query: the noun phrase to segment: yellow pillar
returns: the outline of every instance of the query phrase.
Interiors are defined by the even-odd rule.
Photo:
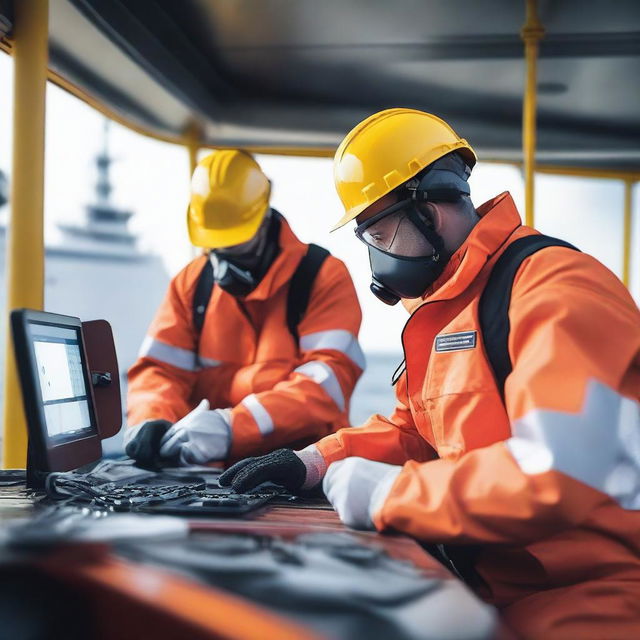
[[[195,140],[190,140],[188,146],[190,172],[189,176],[190,178],[193,174],[197,165],[197,155],[199,150],[199,146]]]
[[[525,92],[523,106],[523,148],[525,183],[525,223],[530,226],[534,226],[534,181],[536,138],[537,76],[538,43],[544,34],[544,30],[537,14],[537,0],[526,0],[526,22],[521,31],[521,37],[525,44],[526,74]]]
[[[45,103],[48,52],[48,0],[22,0],[14,3],[13,55],[14,65],[14,128],[11,185],[11,216],[7,231],[7,311],[21,307],[42,309],[44,294],[44,244],[43,223]],[[26,462],[27,433],[8,322],[7,329],[4,395],[3,448],[3,467],[24,467]]]
[[[627,178],[624,183],[625,192],[624,193],[624,222],[623,245],[623,275],[622,279],[625,286],[630,287],[630,272],[631,250],[632,226],[632,203],[633,181]]]
[[[195,122],[187,128],[185,132],[187,144],[187,148],[189,156],[190,172],[189,179],[192,175],[197,165],[197,156],[200,148],[201,134],[200,128]]]
[[[195,123],[186,130],[187,147],[189,158],[189,162],[190,170],[189,179],[191,179],[197,165],[198,159],[198,152],[200,148],[201,132],[199,127]],[[194,246],[192,248],[192,254],[194,258],[202,254],[202,250]]]

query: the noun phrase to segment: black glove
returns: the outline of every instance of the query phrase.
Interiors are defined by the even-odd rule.
[[[172,425],[171,422],[164,420],[152,420],[143,422],[134,438],[128,442],[125,448],[126,455],[135,460],[137,465],[141,467],[153,470],[158,469],[164,462],[165,466],[169,461],[161,458],[159,452],[161,439]]]
[[[294,492],[300,489],[306,480],[306,467],[300,458],[290,449],[279,449],[263,456],[247,458],[238,462],[225,471],[219,478],[219,484],[224,487],[230,486],[235,493],[244,493],[267,481],[272,482]]]

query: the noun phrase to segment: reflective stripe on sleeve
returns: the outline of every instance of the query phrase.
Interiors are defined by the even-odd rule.
[[[513,425],[513,437],[504,442],[524,473],[533,475],[555,470],[563,473],[609,495],[625,509],[640,510],[640,404],[636,401],[626,398],[602,383],[592,380],[587,386],[583,406],[579,414],[539,409],[532,411]]]
[[[241,404],[243,404],[251,414],[257,425],[259,430],[263,436],[267,435],[273,432],[274,428],[274,423],[269,413],[260,402],[255,394],[250,394],[241,401]]]
[[[150,336],[146,336],[143,342],[138,355],[140,357],[149,357],[187,371],[195,371],[203,367],[211,367],[218,366],[221,362],[214,360],[200,357],[194,352],[174,346]]]
[[[320,361],[310,361],[298,367],[294,370],[306,376],[322,387],[325,391],[332,399],[338,408],[343,412],[345,408],[345,400],[338,380],[333,370],[327,363]]]
[[[366,364],[365,357],[360,347],[357,337],[347,330],[337,329],[307,334],[300,337],[300,347],[302,351],[328,349],[336,350],[342,353],[352,360],[359,368],[364,369]]]

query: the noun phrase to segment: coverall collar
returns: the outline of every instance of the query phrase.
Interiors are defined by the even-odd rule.
[[[474,280],[482,268],[518,227],[522,224],[520,215],[509,192],[504,192],[480,206],[477,210],[480,219],[465,241],[452,256],[440,277],[421,299],[403,300],[403,305],[411,313],[426,302],[451,299],[463,292]]]
[[[290,280],[306,250],[307,246],[296,237],[286,220],[281,215],[281,221],[279,237],[280,252],[259,284],[244,300],[249,301],[258,301],[268,299],[281,287]]]

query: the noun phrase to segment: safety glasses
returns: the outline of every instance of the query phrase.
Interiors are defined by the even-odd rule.
[[[367,245],[388,252],[393,244],[403,222],[407,220],[429,241],[438,253],[441,248],[441,239],[427,223],[419,212],[415,200],[408,198],[400,201],[383,210],[356,227],[354,231],[357,238]]]
[[[409,198],[396,203],[389,207],[383,210],[359,225],[353,230],[358,239],[367,245],[386,250],[391,246],[401,224],[408,217],[408,210],[412,209],[413,203]],[[383,219],[385,223],[379,224]]]

